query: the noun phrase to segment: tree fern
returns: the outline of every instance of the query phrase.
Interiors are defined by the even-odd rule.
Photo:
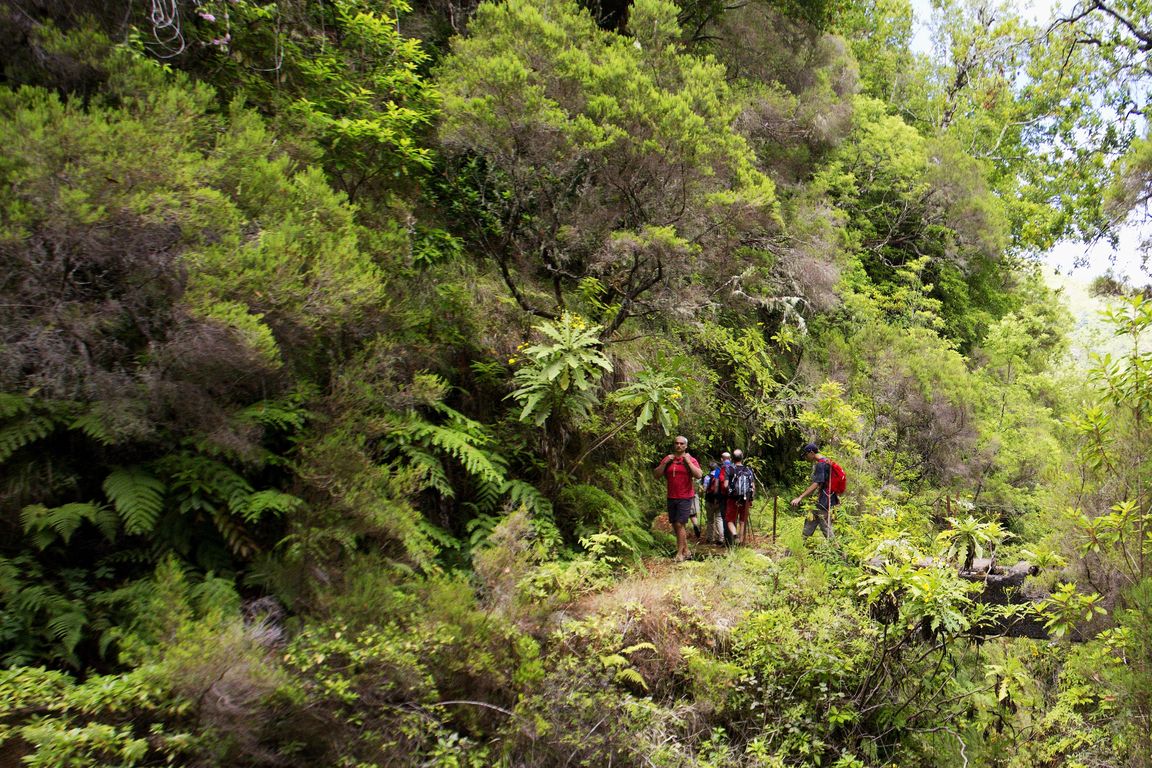
[[[123,521],[125,532],[130,535],[143,534],[152,531],[163,509],[166,489],[165,484],[153,475],[139,467],[118,468],[108,475],[103,484],[103,489]]]
[[[457,495],[439,456],[444,455],[454,458],[481,488],[494,485],[499,486],[505,482],[505,461],[502,456],[485,448],[490,438],[481,424],[466,417],[441,403],[435,405],[435,410],[447,417],[446,424],[433,424],[414,412],[406,413],[387,434],[383,442],[384,451],[397,453],[424,474],[424,487],[434,489],[449,499]]]

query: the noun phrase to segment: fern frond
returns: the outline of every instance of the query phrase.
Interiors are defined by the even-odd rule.
[[[256,424],[289,433],[301,430],[313,414],[304,408],[300,398],[294,396],[284,399],[260,401],[240,411],[237,416],[241,422]]]
[[[89,519],[106,539],[110,543],[115,541],[120,527],[120,517],[114,510],[103,504],[95,505],[95,509],[92,515]]]
[[[90,409],[73,420],[69,425],[69,429],[78,430],[102,445],[108,446],[116,443],[116,436],[95,409]]]
[[[477,512],[486,513],[495,510],[506,491],[508,483],[496,483],[479,480],[473,494],[473,506]]]
[[[26,415],[32,411],[32,399],[24,395],[4,392],[0,392],[0,419],[7,419],[21,415]]]
[[[534,486],[524,481],[515,479],[507,481],[505,489],[509,502],[514,506],[525,506],[535,514],[549,517],[553,516],[553,507],[551,501]]]
[[[49,514],[49,509],[43,504],[26,505],[21,511],[20,516],[20,523],[25,533],[29,533],[35,530],[41,530],[45,526],[45,522]]]
[[[108,515],[108,510],[101,505],[93,503],[76,502],[49,509],[43,505],[30,505],[22,509],[20,516],[21,524],[26,534],[30,535],[39,548],[43,549],[59,537],[67,544],[72,536],[84,521],[92,522],[104,530],[103,525]]]
[[[253,488],[244,478],[224,463],[206,456],[183,453],[168,456],[158,463],[158,468],[169,476],[171,489],[182,511],[200,510],[209,512],[215,508],[211,501],[225,502],[230,506],[240,506],[244,499],[253,493]]]
[[[22,582],[20,577],[24,572],[28,559],[22,556],[15,558],[0,557],[0,595],[7,598],[18,591]]]
[[[462,542],[441,528],[421,518],[417,523],[418,530],[429,540],[435,544],[442,550],[460,550],[462,547]]]
[[[103,484],[104,491],[113,504],[124,523],[124,531],[130,535],[148,533],[153,529],[163,509],[166,488],[164,483],[150,473],[139,467],[117,468],[107,476]]]
[[[27,417],[18,422],[0,430],[0,463],[7,461],[17,450],[29,444],[47,437],[56,427],[56,421],[50,417],[39,415]]]
[[[455,497],[455,492],[439,459],[430,453],[415,446],[407,446],[401,451],[411,465],[419,470],[423,474],[422,487],[434,489],[446,498],[451,498]]]
[[[99,505],[91,503],[78,503],[66,504],[50,510],[45,522],[66,544],[84,520],[94,521],[99,514]]]
[[[434,446],[444,451],[458,460],[471,475],[489,482],[499,482],[504,479],[502,469],[492,460],[492,454],[476,446],[478,439],[467,433],[453,429],[424,423],[419,428],[418,434]]]
[[[199,583],[194,585],[190,590],[189,596],[200,615],[204,615],[214,611],[219,611],[225,613],[235,613],[240,607],[241,601],[234,584],[231,580],[217,577],[209,574]]]
[[[478,445],[487,443],[489,439],[484,425],[480,422],[470,418],[441,402],[433,406],[436,411],[448,417],[448,423],[451,428],[457,431],[466,433],[475,439]]]
[[[62,613],[68,610],[72,605],[69,601],[59,594],[55,589],[43,584],[34,584],[23,587],[14,597],[9,605],[19,614],[30,616],[43,611],[51,614],[56,613]]]
[[[231,552],[239,557],[247,559],[255,555],[259,550],[258,546],[242,527],[224,513],[217,513],[212,515],[213,522]]]
[[[470,551],[474,551],[485,545],[502,518],[494,515],[481,515],[467,522],[466,529],[469,534],[468,542]]]
[[[633,668],[629,667],[617,670],[613,680],[616,682],[631,682],[647,692],[648,686],[642,675]]]
[[[232,511],[240,515],[246,522],[253,523],[258,522],[263,515],[268,512],[278,515],[287,515],[300,509],[306,503],[301,499],[293,495],[270,489],[255,492],[239,500],[239,503],[232,507]]]
[[[48,630],[62,645],[67,655],[71,656],[76,646],[82,638],[84,629],[88,622],[86,615],[80,610],[74,609],[54,617],[48,622]]]

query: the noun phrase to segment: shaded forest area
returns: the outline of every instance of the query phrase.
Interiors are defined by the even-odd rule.
[[[1043,279],[1037,257],[1059,240],[1103,241],[1146,212],[1152,188],[1152,146],[1147,137],[1152,8],[1146,0],[1084,1],[1044,24],[983,0],[934,2],[932,56],[916,52],[908,0],[640,0],[625,2],[401,0],[0,0],[0,654],[0,764],[39,766],[980,766],[1152,766],[1152,350],[1152,298],[1112,280],[1107,320],[1126,352],[1080,364],[1068,352],[1074,319]],[[741,447],[760,478],[752,544],[673,565],[662,487],[650,472],[680,433],[702,461]],[[849,474],[833,542],[801,538],[802,518],[783,511],[809,480],[797,448],[813,440]],[[993,600],[965,569],[977,558],[1037,571]],[[1025,622],[1046,638],[1013,638],[1004,629]]]

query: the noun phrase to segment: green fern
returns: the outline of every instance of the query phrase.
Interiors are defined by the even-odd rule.
[[[123,521],[125,532],[130,535],[143,534],[152,531],[163,509],[166,485],[153,475],[139,467],[117,468],[103,482],[103,489]]]
[[[102,505],[94,503],[73,502],[54,508],[49,508],[43,505],[29,505],[21,511],[20,520],[25,533],[29,535],[36,546],[42,550],[59,538],[67,544],[75,533],[84,522],[89,522],[96,526],[109,542],[115,539],[118,521],[115,515]]]
[[[116,443],[116,437],[113,431],[95,409],[91,408],[74,419],[69,425],[69,429],[78,430],[102,445],[108,446]]]
[[[648,685],[640,673],[631,667],[618,669],[614,677],[614,682],[621,683],[631,683],[646,691],[648,690]]]
[[[482,514],[466,522],[466,530],[469,535],[468,543],[470,551],[474,552],[479,548],[486,546],[497,525],[501,522],[502,516]]]
[[[241,600],[232,580],[218,577],[208,573],[200,583],[191,585],[188,597],[198,615],[205,615],[214,612],[233,614],[240,609]]]
[[[48,623],[48,629],[51,634],[60,644],[68,657],[74,657],[75,649],[83,636],[84,630],[88,623],[88,619],[84,612],[75,609],[53,617]]]
[[[524,506],[536,515],[552,518],[554,512],[552,502],[534,486],[524,481],[512,479],[503,486],[509,501],[514,506]]]
[[[507,489],[508,482],[495,483],[478,480],[472,495],[472,499],[467,505],[477,514],[486,514],[496,510]]]
[[[240,525],[227,514],[218,511],[211,515],[214,525],[223,538],[230,552],[242,558],[247,559],[257,554],[260,550],[258,545]]]
[[[433,524],[422,518],[416,522],[418,530],[428,539],[434,543],[442,550],[461,550],[464,544],[458,539],[450,534],[442,528]]]
[[[442,464],[436,456],[423,448],[416,446],[404,446],[401,450],[402,455],[410,465],[417,469],[421,477],[422,488],[432,488],[446,498],[453,498],[455,493]]]
[[[165,457],[157,465],[157,469],[168,477],[170,489],[181,512],[200,511],[213,512],[222,503],[231,508],[241,508],[246,500],[253,492],[251,485],[238,473],[222,462],[206,456],[183,453]]]
[[[236,497],[233,501],[232,511],[240,515],[246,522],[253,523],[257,522],[268,512],[278,515],[287,515],[300,509],[304,504],[303,500],[293,495],[270,489],[252,493],[245,497]]]
[[[498,482],[504,478],[501,469],[493,460],[492,454],[478,447],[484,441],[469,433],[452,427],[444,427],[423,423],[415,426],[414,435],[457,459],[471,475],[488,482]]]
[[[29,444],[45,438],[57,427],[56,419],[43,415],[27,415],[25,418],[0,430],[0,463],[7,461],[16,451]]]
[[[26,415],[32,411],[32,399],[26,396],[12,393],[0,392],[0,419],[7,419],[17,416]]]
[[[287,433],[297,432],[302,429],[313,414],[302,406],[306,395],[302,393],[293,393],[285,398],[273,400],[263,400],[245,408],[238,414],[238,418],[245,423],[257,424]]]

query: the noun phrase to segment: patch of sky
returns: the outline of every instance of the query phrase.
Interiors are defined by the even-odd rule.
[[[1135,217],[1120,229],[1114,243],[1103,239],[1093,244],[1064,239],[1040,257],[1046,282],[1058,292],[1074,319],[1067,362],[1070,369],[1082,371],[1092,366],[1096,356],[1105,354],[1122,355],[1127,341],[1116,336],[1113,328],[1104,321],[1101,312],[1114,300],[1093,290],[1092,285],[1097,278],[1107,276],[1132,286],[1152,285],[1152,266],[1148,262],[1149,246],[1152,242],[1152,224],[1142,224]],[[912,42],[913,51],[932,60],[941,60],[949,55],[946,46],[935,32],[937,26],[933,21],[934,8],[941,5],[940,0],[911,0],[915,20]],[[1040,0],[998,3],[991,3],[1012,10],[1045,30],[1061,12],[1071,8],[1076,0]]]

